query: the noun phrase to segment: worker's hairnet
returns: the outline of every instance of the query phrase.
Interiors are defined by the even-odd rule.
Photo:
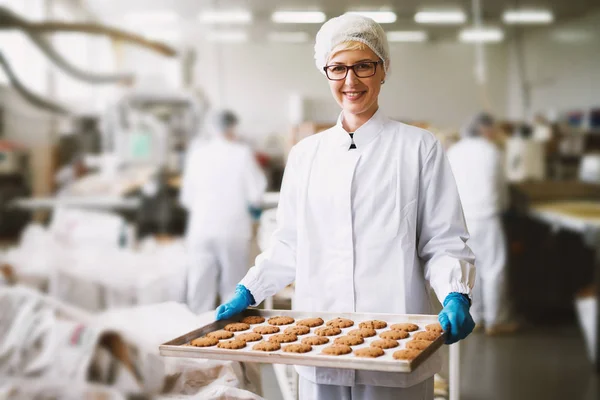
[[[492,127],[495,123],[493,116],[489,114],[484,112],[480,112],[471,118],[464,126],[461,133],[463,137],[474,137],[479,136],[481,132],[480,129],[483,127]]]
[[[238,119],[236,115],[232,112],[228,110],[217,111],[213,116],[213,124],[215,131],[220,133],[224,132],[238,124]]]
[[[315,50],[315,62],[317,67],[321,73],[325,73],[323,69],[326,65],[329,59],[331,53],[339,44],[347,42],[361,42],[370,48],[383,62],[386,75],[388,72],[390,59],[389,56],[389,48],[385,32],[380,25],[370,18],[355,14],[345,14],[338,17],[332,18],[323,25],[317,34],[314,50]]]

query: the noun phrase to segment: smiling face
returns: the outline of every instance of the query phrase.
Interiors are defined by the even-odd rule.
[[[359,117],[364,115],[368,119],[378,110],[378,97],[381,88],[382,82],[385,78],[385,72],[382,64],[380,62],[376,67],[375,75],[365,78],[358,78],[352,70],[348,70],[348,73],[345,79],[337,81],[328,80],[331,91],[335,99],[342,108],[346,115],[350,114]],[[332,53],[327,65],[344,65],[349,66],[359,64],[362,62],[374,62],[381,61],[377,55],[367,46],[354,46],[349,49],[341,49]]]

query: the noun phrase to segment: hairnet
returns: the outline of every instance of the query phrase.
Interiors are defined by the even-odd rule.
[[[314,48],[315,52],[315,62],[317,67],[321,73],[325,73],[323,69],[326,65],[332,50],[342,43],[354,41],[363,43],[367,46],[383,61],[384,69],[387,75],[389,67],[389,48],[386,35],[382,27],[372,19],[367,17],[355,14],[346,14],[333,18],[328,21],[322,26],[317,34]]]
[[[480,112],[471,118],[463,128],[461,133],[463,137],[472,137],[479,136],[480,132],[480,128],[485,127],[489,127],[493,126],[495,122],[493,116],[489,114],[484,112]]]
[[[228,110],[222,110],[224,111],[219,111],[214,114],[213,119],[213,123],[214,127],[217,132],[224,132],[234,126],[238,124],[238,119],[236,115],[232,112]]]

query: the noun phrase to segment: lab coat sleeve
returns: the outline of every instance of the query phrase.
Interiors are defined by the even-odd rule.
[[[195,183],[193,178],[194,174],[192,172],[194,168],[194,150],[192,146],[190,146],[186,156],[183,173],[181,181],[180,193],[179,200],[180,203],[185,209],[190,210],[193,203],[193,193],[195,193],[194,187]]]
[[[296,263],[297,213],[297,156],[293,148],[288,159],[283,179],[277,213],[277,227],[271,238],[269,248],[256,258],[255,266],[251,268],[241,282],[252,294],[258,306],[264,299],[277,293],[295,279]]]
[[[448,293],[456,292],[470,295],[475,279],[474,255],[466,243],[469,236],[466,226],[459,196],[451,168],[440,143],[436,141],[426,158],[421,170],[421,176],[417,212],[417,230],[418,238],[417,249],[424,266],[424,275],[442,304]]]
[[[262,204],[262,200],[266,189],[267,183],[266,178],[258,163],[255,158],[253,153],[249,150],[247,154],[247,164],[245,182],[248,204],[255,207],[260,207]]]

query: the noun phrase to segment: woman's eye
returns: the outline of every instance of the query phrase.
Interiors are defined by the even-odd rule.
[[[356,64],[355,68],[360,71],[366,71],[371,69],[372,68],[371,64],[367,63]]]
[[[330,71],[336,73],[340,73],[345,71],[345,66],[332,66],[334,67],[330,67]]]

